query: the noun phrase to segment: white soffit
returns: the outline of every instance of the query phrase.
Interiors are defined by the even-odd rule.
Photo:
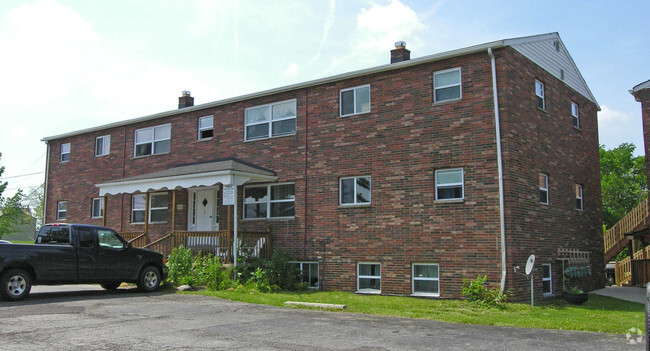
[[[600,108],[596,100],[565,46],[557,33],[550,33],[541,35],[504,40],[504,44],[513,48],[551,74],[593,102]],[[562,71],[564,71],[564,79],[562,79]],[[555,42],[557,42],[558,47],[556,48]]]

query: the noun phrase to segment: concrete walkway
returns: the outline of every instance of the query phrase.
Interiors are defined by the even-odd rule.
[[[646,289],[637,287],[623,287],[612,286],[602,289],[596,290],[589,293],[596,294],[604,296],[612,297],[623,300],[645,304],[645,297]]]

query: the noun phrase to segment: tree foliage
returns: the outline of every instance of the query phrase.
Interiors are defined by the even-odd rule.
[[[601,178],[603,219],[603,224],[605,229],[609,229],[629,212],[636,207],[639,203],[647,194],[645,156],[634,156],[635,145],[624,143],[613,149],[607,151],[601,144],[600,149]]]
[[[18,224],[23,223],[25,216],[22,203],[23,198],[23,194],[21,190],[18,190],[14,196],[7,198],[3,197],[2,195],[6,189],[8,184],[7,182],[0,182],[0,237],[13,231]],[[4,166],[0,166],[0,178],[5,170]],[[0,152],[0,160],[2,155]]]

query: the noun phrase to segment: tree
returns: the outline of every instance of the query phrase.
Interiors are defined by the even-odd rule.
[[[624,143],[615,148],[607,151],[601,144],[600,149],[601,181],[603,216],[603,224],[605,229],[609,229],[634,208],[647,196],[647,192],[645,156],[633,156],[635,148],[634,144]]]
[[[8,182],[0,182],[0,239],[4,235],[14,230],[17,224],[22,223],[25,217],[24,210],[22,205],[23,195],[22,191],[18,190],[15,195],[10,198],[6,198],[2,196],[3,192],[7,189]],[[0,166],[0,178],[5,170],[4,166]],[[0,160],[2,155],[0,152]]]
[[[38,230],[43,223],[43,214],[44,192],[44,184],[42,184],[37,187],[32,189],[30,193],[23,198],[23,204],[27,207],[31,209],[33,215],[36,219],[36,226]]]

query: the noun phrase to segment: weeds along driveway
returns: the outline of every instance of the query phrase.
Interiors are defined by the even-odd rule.
[[[134,289],[119,289],[114,292],[101,291],[96,287],[76,287],[47,288],[53,292],[35,292],[25,300],[17,303],[0,302],[0,345],[3,349],[60,350],[90,349],[95,350],[248,350],[495,350],[643,350],[643,345],[629,345],[624,335],[468,325],[410,319],[307,310],[248,304],[194,295],[175,294],[163,291],[151,294],[143,294]]]

